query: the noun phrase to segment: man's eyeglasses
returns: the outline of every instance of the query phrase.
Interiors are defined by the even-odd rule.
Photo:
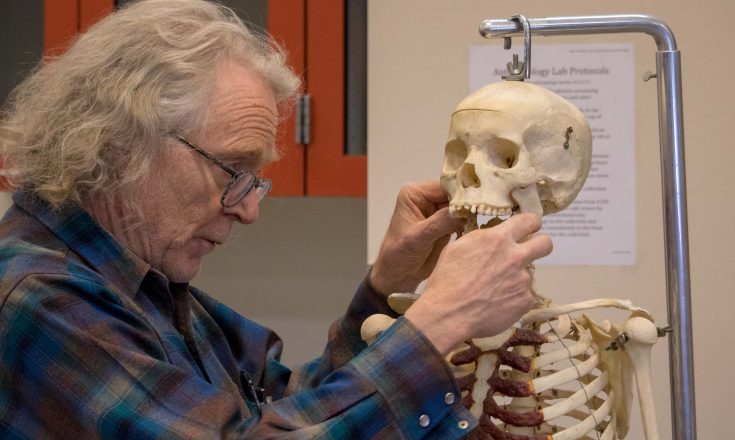
[[[194,150],[218,166],[230,175],[231,179],[223,193],[220,200],[223,207],[231,207],[240,203],[252,190],[259,203],[270,191],[272,186],[271,180],[266,178],[259,178],[251,172],[233,169],[222,162],[204,150],[179,136],[175,136],[176,139]]]

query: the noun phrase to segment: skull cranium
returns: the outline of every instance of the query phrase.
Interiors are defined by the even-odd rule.
[[[509,215],[515,212],[535,212],[540,215],[560,211],[571,203],[584,184],[591,164],[591,130],[583,114],[570,102],[548,90],[533,84],[515,81],[503,81],[487,85],[463,100],[452,115],[449,138],[445,148],[445,156],[441,178],[441,185],[450,197],[450,211],[454,217],[468,217],[475,214],[498,215]]]

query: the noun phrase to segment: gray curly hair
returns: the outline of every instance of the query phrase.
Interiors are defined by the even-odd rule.
[[[28,189],[57,208],[68,200],[81,202],[99,195],[113,195],[135,211],[137,207],[132,195],[144,180],[171,132],[189,133],[206,127],[207,98],[212,89],[217,70],[224,62],[233,61],[252,69],[268,81],[276,99],[282,109],[291,101],[300,86],[299,78],[286,66],[284,51],[266,35],[252,32],[229,8],[202,0],[141,0],[107,16],[78,37],[70,49],[58,58],[46,61],[11,93],[0,116],[0,151],[11,170],[11,183]]]

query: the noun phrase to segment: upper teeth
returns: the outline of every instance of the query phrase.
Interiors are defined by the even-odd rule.
[[[462,210],[471,212],[472,214],[489,215],[503,216],[504,215],[512,215],[512,208],[508,207],[495,207],[485,204],[471,204],[467,203],[463,204],[457,203],[452,203],[450,206],[450,210],[455,212],[458,211],[462,211]]]

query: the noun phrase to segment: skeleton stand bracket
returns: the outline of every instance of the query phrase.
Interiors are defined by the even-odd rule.
[[[680,53],[671,30],[666,24],[654,17],[645,15],[619,15],[558,17],[531,19],[516,14],[509,19],[484,20],[480,25],[479,32],[485,38],[504,37],[506,48],[510,48],[510,36],[526,35],[526,51],[522,68],[514,55],[516,72],[519,76],[530,73],[530,34],[544,36],[622,33],[646,33],[656,41],[656,74],[649,74],[647,79],[656,78],[658,85],[658,99],[660,146],[662,174],[664,241],[665,250],[668,318],[671,330],[669,341],[669,360],[671,368],[672,414],[672,434],[676,440],[696,440],[696,427],[693,362],[686,195]]]

